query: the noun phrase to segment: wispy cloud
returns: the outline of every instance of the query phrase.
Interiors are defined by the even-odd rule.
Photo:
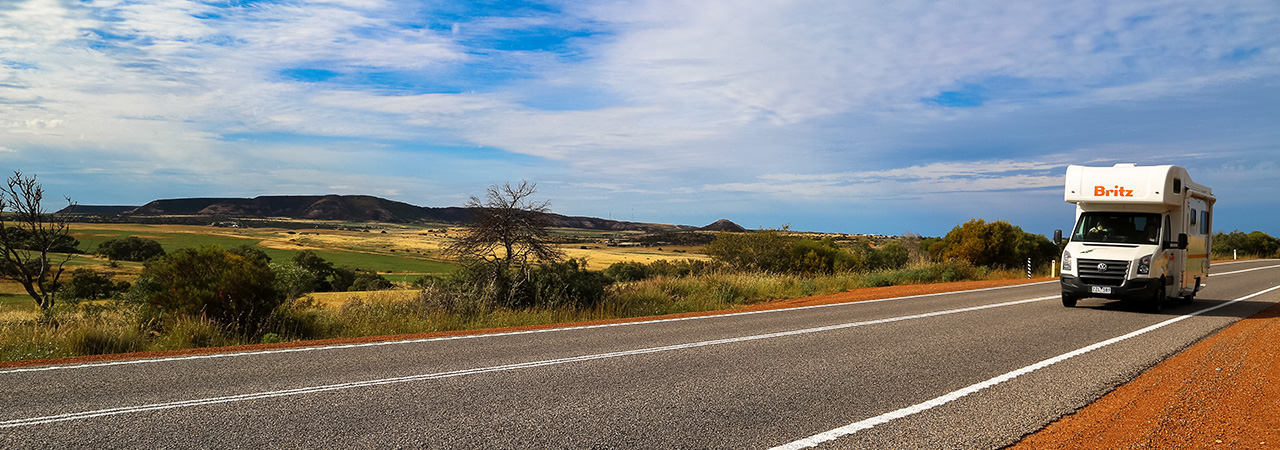
[[[1277,114],[1267,95],[1280,94],[1280,6],[1266,2],[923,2],[553,1],[520,5],[376,0],[270,1],[21,0],[0,6],[0,149],[7,164],[65,168],[92,164],[105,184],[142,174],[217,190],[252,185],[266,172],[299,190],[339,186],[425,196],[502,179],[543,178],[556,193],[582,202],[562,206],[586,210],[607,202],[657,198],[674,205],[695,197],[737,205],[741,196],[760,196],[762,203],[825,196],[912,198],[935,192],[963,195],[1014,189],[1045,190],[1066,163],[1135,159],[1141,162],[1190,161],[1220,168],[1242,154],[1275,165],[1278,136],[1259,119]],[[672,211],[654,201],[650,213],[687,217],[703,211]],[[408,175],[406,166],[432,175],[426,180]],[[310,184],[305,177],[342,181]]]

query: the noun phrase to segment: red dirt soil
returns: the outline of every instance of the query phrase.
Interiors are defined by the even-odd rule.
[[[1169,359],[1082,409],[1029,436],[1009,449],[1257,449],[1280,448],[1280,358],[1280,304],[1240,321]]]

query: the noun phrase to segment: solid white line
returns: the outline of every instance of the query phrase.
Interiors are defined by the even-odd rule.
[[[1280,261],[1276,259],[1253,259],[1251,260],[1237,260],[1221,262],[1211,262],[1211,266],[1216,266],[1247,263],[1265,262],[1269,262]]]
[[[1216,274],[1210,274],[1210,278],[1227,275],[1237,274],[1259,270],[1271,269],[1276,268],[1280,268],[1280,265],[1274,265],[1272,266],[1265,266],[1246,269],[1239,270],[1235,271]]]
[[[788,331],[621,351],[470,369],[309,387],[143,405],[114,408],[11,420],[0,422],[0,428],[10,428],[140,412],[261,399],[418,381],[447,378],[485,373],[506,371],[661,352],[724,344],[801,335],[871,325],[947,315],[1023,304],[1060,298],[1055,295],[1050,296],[925,313]]]
[[[1020,376],[1052,365],[1070,358],[1129,339],[1197,315],[1203,314],[1226,306],[1280,289],[1280,284],[1273,287],[1227,302],[1167,320],[1130,333],[1100,342],[1015,370],[952,392],[930,400],[840,427],[783,445],[771,448],[771,450],[795,450],[812,447],[845,436],[900,418],[916,414],[948,403],[984,389],[1006,382]]]
[[[947,295],[971,293],[1038,285],[1058,282],[1050,281],[958,291],[869,300],[854,302],[804,306],[798,307],[679,318],[661,319],[582,326],[577,326],[508,332],[399,340],[352,344],[347,344],[224,353],[215,353],[169,357],[112,361],[66,365],[35,366],[0,370],[0,374],[77,369],[183,361],[318,351],[409,344],[442,341],[485,338],[581,330],[683,321],[702,320],[810,309],[904,300]]]

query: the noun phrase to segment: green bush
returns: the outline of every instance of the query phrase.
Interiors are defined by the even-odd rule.
[[[393,288],[394,284],[381,275],[370,271],[356,271],[351,285],[348,290],[351,291],[361,291],[384,290]]]
[[[790,265],[792,252],[797,239],[784,234],[788,228],[780,229],[768,229],[750,232],[732,232],[724,231],[718,232],[714,241],[704,247],[704,251],[715,260],[723,263],[736,271],[781,273],[793,271]]]
[[[287,300],[293,300],[315,291],[318,281],[318,276],[313,272],[296,264],[290,263],[288,264],[276,264],[270,265],[275,273],[275,283],[277,291]]]
[[[83,300],[93,300],[111,298],[123,293],[129,289],[130,283],[123,281],[113,281],[108,277],[88,268],[78,268],[73,271],[69,279],[59,287],[57,294],[61,299],[70,301]]]
[[[133,298],[138,299],[160,314],[176,314],[194,317],[206,317],[247,335],[253,335],[257,327],[284,300],[275,285],[275,273],[266,261],[233,253],[216,246],[205,246],[197,249],[184,248],[159,258],[148,261],[135,286]]]
[[[613,263],[604,270],[604,274],[615,281],[622,282],[629,282],[642,280],[652,277],[652,272],[647,264],[641,262],[629,261]]]
[[[353,269],[342,267],[336,267],[331,263],[309,250],[305,250],[294,255],[292,263],[316,275],[315,285],[307,292],[345,292],[350,290],[355,280],[356,274]]]
[[[1213,236],[1212,251],[1216,257],[1225,258],[1240,256],[1247,256],[1267,258],[1280,257],[1280,239],[1273,237],[1266,233],[1257,230],[1247,234],[1234,229],[1231,233],[1218,232]]]
[[[145,261],[154,257],[163,256],[165,252],[160,243],[154,240],[133,236],[129,236],[124,238],[110,239],[99,244],[96,253],[112,260],[137,261]]]
[[[555,262],[539,265],[532,269],[530,276],[534,290],[533,305],[540,307],[565,307],[581,309],[593,308],[601,302],[608,293],[607,288],[613,281],[602,272],[591,271],[587,269],[585,260],[570,259],[563,262]]]
[[[1026,232],[1006,221],[986,222],[982,219],[972,219],[964,224],[957,226],[941,240],[932,243],[928,249],[934,261],[956,260],[966,262],[975,266],[984,266],[992,268],[1015,269],[1025,268],[1027,259],[1031,259],[1034,267],[1044,267],[1058,257],[1058,248],[1047,238],[1041,235]]]

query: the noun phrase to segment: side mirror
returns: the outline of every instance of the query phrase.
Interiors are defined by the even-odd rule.
[[[1178,236],[1178,249],[1188,249],[1188,235],[1185,233],[1180,233]]]
[[[1062,243],[1063,237],[1062,233],[1063,233],[1061,229],[1058,229],[1054,231],[1053,239],[1053,243],[1056,245],[1061,245]]]

